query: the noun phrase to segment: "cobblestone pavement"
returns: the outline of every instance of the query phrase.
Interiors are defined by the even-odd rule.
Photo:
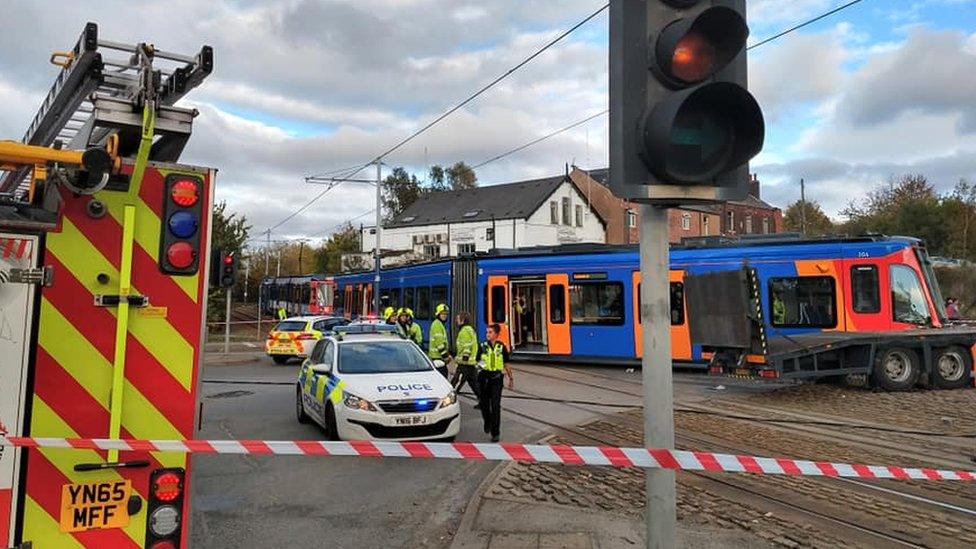
[[[734,485],[810,508],[836,513],[838,504],[844,506],[846,518],[869,528],[900,534],[931,547],[976,546],[976,521],[918,504],[903,498],[830,479],[736,475]],[[802,411],[934,431],[976,429],[976,421],[963,411],[976,409],[976,391],[937,391],[901,394],[877,393],[857,388],[805,385],[742,398],[745,403],[793,412]],[[491,496],[634,516],[640,515],[644,507],[644,475],[641,469],[580,468],[555,465],[518,463],[507,466],[487,492]],[[684,524],[699,524],[748,532],[759,543],[779,547],[847,547],[870,546],[862,540],[841,539],[838,532],[783,513],[770,512],[768,504],[728,493],[709,481],[710,476],[678,472],[678,517]],[[757,454],[879,464],[894,463],[909,466],[932,465],[923,459],[907,459],[893,448],[832,441],[822,436],[792,432],[782,427],[680,412],[675,414],[679,448],[685,434],[697,449],[722,451],[747,449]],[[612,444],[641,445],[641,410],[635,409],[588,422],[577,428]],[[936,483],[880,481],[874,484],[974,509],[976,494],[972,487],[956,483]],[[873,434],[869,436],[911,447],[919,455],[939,455],[940,443],[893,433]],[[589,444],[593,441],[569,434],[551,438],[551,442]],[[724,407],[721,398],[714,399],[716,410]],[[715,479],[731,480],[718,475]]]

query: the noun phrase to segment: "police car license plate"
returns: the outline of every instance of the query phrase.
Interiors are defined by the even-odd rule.
[[[132,489],[131,480],[71,484],[63,485],[61,502],[60,525],[61,532],[78,532],[96,529],[125,528],[129,523],[128,503]]]
[[[427,416],[408,416],[406,417],[400,417],[396,418],[396,425],[421,425],[426,424],[428,419]]]

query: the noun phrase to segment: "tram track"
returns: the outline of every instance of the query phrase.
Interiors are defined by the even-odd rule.
[[[976,515],[976,511],[971,504],[974,500],[972,494],[955,486],[947,493],[932,494],[932,486],[915,486],[894,488],[848,479],[826,479],[808,479],[807,484],[816,483],[832,484],[834,492],[863,494],[858,498],[882,501],[899,500],[901,507],[921,506],[937,513],[971,521]],[[876,538],[898,546],[921,547],[928,546],[923,539],[878,526],[865,526],[864,521],[856,522],[845,518],[836,510],[837,502],[825,501],[802,504],[796,503],[790,493],[770,493],[777,491],[775,486],[767,487],[764,482],[744,482],[740,479],[731,480],[715,478],[707,473],[686,472],[697,479],[707,479],[706,484],[719,485],[736,490],[740,494],[779,504],[794,511],[826,521],[845,525],[851,530],[869,534]],[[506,413],[511,413],[542,424],[554,430],[602,444],[635,444],[633,437],[613,437],[606,434],[560,425],[535,416],[506,408]],[[707,448],[732,453],[757,453],[756,447],[748,448],[711,437],[707,438],[679,429],[675,439],[684,447],[699,449]],[[610,379],[619,383],[614,387],[599,383],[595,384],[561,375],[517,368],[522,373],[555,379],[574,384],[590,386],[630,397],[643,396],[618,386],[626,381]],[[598,410],[599,402],[581,404],[564,404],[604,418],[612,418],[619,421],[618,416]],[[896,448],[887,443],[882,449],[869,443],[865,446],[887,454],[893,454]],[[836,433],[828,429],[812,433],[821,439],[830,440]],[[606,378],[611,376],[594,375],[590,376],[588,372],[573,370],[574,376]],[[736,421],[770,427],[758,417],[756,422],[744,418]],[[948,529],[954,529],[967,523],[950,518],[945,520],[954,525]],[[966,463],[951,459],[945,466],[965,467]],[[926,532],[926,536],[938,538],[936,545],[944,546],[939,533]],[[631,418],[630,424],[638,434],[642,431],[640,423]],[[930,455],[917,455],[929,464],[933,461]],[[943,501],[944,496],[949,496],[954,501]],[[783,413],[772,408],[769,412]],[[900,448],[903,456],[904,448]]]

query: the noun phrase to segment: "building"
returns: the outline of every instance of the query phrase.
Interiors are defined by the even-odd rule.
[[[485,252],[494,249],[513,249],[537,246],[549,246],[574,243],[604,243],[608,222],[594,209],[566,174],[560,176],[507,184],[487,186],[469,190],[429,193],[420,198],[384,227],[382,237],[383,257],[396,256],[396,260],[383,261],[390,264]],[[375,248],[375,227],[363,227],[361,255],[370,256]]]
[[[720,235],[729,236],[748,234],[766,234],[782,232],[783,226],[782,210],[761,200],[759,179],[753,176],[748,197],[742,201],[733,201],[718,205],[688,206],[669,209],[669,241],[677,243],[683,238]],[[639,231],[639,205],[616,197],[609,188],[609,170],[601,169],[586,171],[574,166],[569,177],[583,195],[589,197],[594,208],[604,218],[609,220],[606,240],[607,244],[628,244],[637,242]]]

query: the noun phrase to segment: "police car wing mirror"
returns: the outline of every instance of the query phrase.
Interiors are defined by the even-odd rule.
[[[446,363],[442,360],[438,359],[433,360],[433,362],[434,368],[442,368],[446,366]]]
[[[319,374],[330,374],[332,371],[332,366],[327,364],[314,364],[311,368],[314,373]]]

